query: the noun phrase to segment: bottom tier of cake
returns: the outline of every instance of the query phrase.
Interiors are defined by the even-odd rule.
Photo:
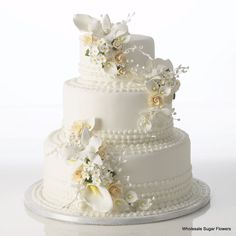
[[[77,198],[79,193],[77,186],[73,184],[72,177],[74,170],[73,164],[67,162],[63,154],[63,150],[65,141],[62,130],[54,131],[45,142],[45,157],[42,193],[45,199],[62,209],[66,208],[71,212],[83,212],[84,215],[97,214],[108,215],[117,212],[143,212],[175,205],[191,198],[192,192],[192,177],[190,155],[190,141],[188,135],[180,129],[174,129],[173,135],[167,139],[149,143],[131,145],[113,145],[110,149],[111,156],[116,166],[116,172],[118,173],[119,185],[122,185],[122,192],[123,198],[113,199],[113,207],[111,211],[107,212],[98,212]],[[101,198],[103,193],[90,186],[91,194],[90,198]],[[120,190],[115,186],[108,191],[115,193],[113,196]]]

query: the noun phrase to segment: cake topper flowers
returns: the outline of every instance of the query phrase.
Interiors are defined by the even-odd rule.
[[[128,20],[116,23],[111,23],[110,19],[108,15],[103,16],[101,20],[99,20],[88,15],[81,14],[77,14],[74,18],[74,24],[78,27],[80,31],[85,32],[83,39],[84,45],[86,46],[85,55],[90,57],[91,61],[113,77],[117,75],[118,76],[125,76],[127,72],[127,64],[125,55],[124,50],[124,45],[128,43],[130,39],[130,35],[128,31],[128,27],[127,24]]]

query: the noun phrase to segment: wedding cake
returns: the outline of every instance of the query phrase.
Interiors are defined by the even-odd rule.
[[[149,36],[129,34],[128,26],[131,16],[126,20],[112,24],[108,15],[103,16],[99,20],[88,15],[80,14],[74,16],[74,22],[80,32],[80,51],[79,76],[64,82],[63,99],[63,121],[62,128],[51,133],[45,142],[44,149],[45,154],[43,176],[38,193],[42,197],[34,197],[34,201],[45,208],[53,210],[58,213],[82,217],[89,219],[113,219],[117,217],[134,217],[155,215],[177,209],[186,207],[199,199],[200,194],[196,198],[196,186],[205,184],[192,178],[192,173],[190,153],[190,140],[188,134],[172,125],[176,114],[172,104],[180,85],[179,75],[186,72],[188,68],[181,65],[175,68],[170,60],[155,58],[154,40]]]

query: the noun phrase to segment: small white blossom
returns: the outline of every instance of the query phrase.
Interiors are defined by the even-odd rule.
[[[88,172],[82,171],[81,176],[82,174],[82,179],[85,179],[83,180],[88,179],[90,178],[88,177],[90,177]]]
[[[128,210],[129,209],[129,205],[128,204],[124,199],[119,198],[114,201],[114,206],[117,211],[124,212]]]
[[[106,39],[101,38],[103,39],[101,39],[97,42],[98,46],[98,49],[100,53],[108,54],[107,53],[109,52],[110,48],[108,44],[105,40]]]
[[[92,58],[97,56],[99,54],[99,50],[97,46],[96,45],[92,45],[90,48],[90,55]]]
[[[138,127],[146,132],[151,130],[152,126],[152,121],[151,123],[150,117],[144,115],[140,115],[140,116],[137,123]]]
[[[93,176],[93,184],[97,186],[101,185],[102,182],[100,178],[96,176]]]
[[[137,193],[133,191],[132,192],[131,190],[127,192],[125,196],[125,200],[129,203],[131,203],[131,204],[137,201],[138,199]]]
[[[141,210],[145,210],[143,211],[150,209],[150,208],[152,205],[152,201],[149,197],[148,199],[145,199],[139,200],[138,205],[138,209]]]

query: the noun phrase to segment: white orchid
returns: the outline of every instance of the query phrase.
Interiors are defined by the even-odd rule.
[[[101,21],[88,15],[82,14],[76,14],[73,19],[75,24],[79,29],[80,30],[86,32],[91,32],[95,36],[99,38],[104,38],[109,41],[112,42],[115,38],[122,37],[124,43],[125,43],[130,39],[123,36],[128,35],[128,30],[127,23],[128,22],[124,21],[118,23],[112,24],[108,15],[105,15],[101,20]]]
[[[83,191],[81,194],[82,199],[95,211],[102,212],[109,212],[113,207],[113,203],[112,198],[109,192],[105,187],[101,186],[93,185],[94,184],[89,184]]]
[[[102,165],[103,163],[101,158],[98,153],[99,149],[99,148],[102,144],[102,140],[100,137],[96,136],[92,136],[91,138],[87,128],[85,128],[82,134],[81,138],[81,142],[85,149],[78,153],[78,159],[83,160],[85,160],[87,157],[90,162],[98,165]]]
[[[117,23],[112,26],[110,31],[109,34],[106,35],[105,38],[107,40],[110,42],[111,42],[116,39],[118,39],[124,44],[129,42],[130,38],[129,32],[128,31],[128,27],[126,23]]]
[[[155,58],[157,59],[148,59],[145,67],[145,71],[150,78],[151,75],[151,77],[162,74],[162,73],[166,71],[173,72],[173,65],[171,61],[169,59],[165,60],[164,60],[160,58]]]
[[[139,128],[146,132],[147,132],[156,127],[161,127],[168,117],[170,117],[174,111],[174,109],[167,107],[157,108],[159,107],[153,107],[143,111],[139,114],[139,116],[137,124]]]
[[[63,133],[65,137],[66,141],[66,143],[69,145],[67,146],[74,145],[80,145],[80,139],[81,137],[83,129],[84,131],[85,126],[89,131],[90,132],[94,129],[96,121],[95,118],[90,118],[92,119],[77,120],[73,122],[69,125],[64,127],[63,129]]]

